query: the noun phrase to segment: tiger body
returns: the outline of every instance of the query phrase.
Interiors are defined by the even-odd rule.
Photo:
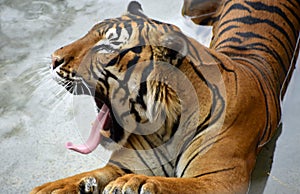
[[[128,8],[128,13],[119,18],[105,20],[92,28],[86,36],[56,51],[53,55],[52,69],[58,81],[71,93],[93,95],[99,109],[104,105],[108,107],[112,123],[109,129],[101,130],[101,146],[114,151],[108,164],[103,168],[46,184],[34,189],[32,193],[56,192],[67,193],[195,193],[246,193],[258,152],[272,137],[280,121],[280,97],[283,96],[292,72],[297,52],[296,48],[300,29],[300,19],[296,12],[300,9],[300,0],[288,0],[283,3],[277,0],[231,0],[199,1],[185,0],[183,11],[185,15],[191,16],[195,23],[213,25],[213,37],[210,48],[206,48],[195,40],[186,36],[175,26],[150,19],[142,13],[138,3],[131,3]]]

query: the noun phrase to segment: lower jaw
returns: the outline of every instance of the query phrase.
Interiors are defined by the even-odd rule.
[[[100,143],[101,146],[107,150],[112,151],[120,150],[123,146],[117,143],[111,139],[106,137],[102,137],[102,141]]]

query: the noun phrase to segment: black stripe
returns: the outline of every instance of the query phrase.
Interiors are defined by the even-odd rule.
[[[280,106],[278,100],[276,100],[279,95],[274,91],[274,87],[272,87],[268,84],[266,84],[266,90],[268,90],[273,94],[271,95],[266,95],[266,92],[262,92],[263,93],[266,103],[266,114],[267,122],[266,120],[267,125],[265,129],[262,137],[261,140],[265,138],[264,137],[267,130],[268,132],[267,138],[268,140],[271,136],[272,128],[271,124],[273,124],[268,120],[272,117],[269,114],[269,108],[267,103],[268,101],[267,97],[269,96],[271,98],[273,97],[274,102],[275,100],[277,113],[277,118],[280,118]],[[261,89],[263,91],[263,87],[260,81],[259,81]],[[264,79],[262,80],[266,81],[264,73],[263,75]],[[280,89],[279,87],[279,91],[280,93]],[[249,69],[251,69],[250,67]],[[258,68],[257,70],[259,70]],[[270,98],[269,100],[271,100]]]
[[[153,62],[151,59],[150,62],[148,66],[143,69],[145,70],[143,70],[140,82],[140,87],[138,92],[138,96],[136,98],[136,102],[139,103],[146,111],[147,107],[146,104],[144,100],[144,96],[146,96],[148,91],[147,84],[147,79],[150,74],[153,70]],[[153,56],[149,57],[152,58],[152,57]]]
[[[121,35],[122,29],[118,24],[116,27],[116,29],[117,37],[113,38],[108,37],[108,39],[110,39],[112,41],[118,40],[119,39]]]
[[[91,59],[89,71],[90,75],[95,79],[98,79],[99,78],[97,74],[95,73],[94,68],[96,67],[99,73],[101,72],[99,68],[98,70],[98,66],[99,64],[94,65],[92,60]]]
[[[210,124],[214,124],[219,118],[223,112],[225,107],[225,102],[221,95],[219,90],[217,86],[213,85],[212,92],[213,90],[213,101],[211,111],[213,111],[213,113],[214,119],[210,121]],[[216,116],[215,114],[216,108],[221,108],[221,109],[217,114]],[[222,104],[219,106],[217,106],[219,102],[220,103]]]
[[[297,37],[296,31],[294,25],[289,19],[286,15],[280,8],[273,6],[269,6],[261,2],[250,2],[246,1],[244,2],[253,8],[253,9],[261,11],[266,11],[270,13],[275,13],[281,16],[287,23],[292,30],[293,35],[296,40]]]
[[[96,52],[103,50],[105,50],[109,52],[115,52],[116,50],[110,45],[101,44],[96,46],[95,46],[90,50],[95,53]]]
[[[232,22],[236,22],[250,25],[259,24],[266,24],[270,26],[274,29],[278,31],[283,34],[288,41],[291,48],[293,45],[288,33],[281,27],[279,25],[272,21],[268,19],[261,19],[250,16],[243,16],[245,17],[241,17],[229,20],[226,21],[221,24],[220,27]]]
[[[116,46],[118,46],[122,44],[124,42],[120,41],[111,41],[110,44],[112,44]],[[112,52],[115,50],[111,51]]]
[[[109,62],[106,66],[107,67],[113,66],[119,63],[124,57],[125,56],[130,52],[141,52],[142,49],[143,51],[143,47],[142,46],[138,46],[136,47],[134,47],[127,49],[121,51],[118,56],[117,56]],[[136,64],[137,64],[138,61],[140,57],[136,55],[132,60],[128,61],[127,65],[127,69],[128,69],[132,66]],[[138,47],[142,47],[142,48],[136,48]]]
[[[211,85],[208,81],[208,79],[207,81],[197,67],[195,67],[195,65],[191,63],[193,69],[201,80],[210,88],[211,88]]]
[[[287,73],[287,71],[286,66],[285,66],[283,61],[279,54],[274,50],[273,49],[271,50],[267,45],[260,43],[252,43],[250,44],[238,46],[229,46],[231,45],[219,47],[219,49],[226,48],[228,48],[239,51],[249,51],[249,50],[253,51],[253,50],[266,52],[267,53],[271,55],[275,59],[278,61],[280,66],[285,74]],[[228,56],[235,56],[236,53],[234,52],[227,52]],[[263,48],[258,48],[261,47]],[[272,65],[271,67],[273,68]]]
[[[300,15],[298,13],[300,12],[295,13],[294,10],[293,11],[290,7],[286,7],[288,6],[284,3],[279,3],[282,5],[292,12],[292,14],[291,15],[299,19],[297,19],[298,23],[300,20]],[[298,5],[293,4],[295,3],[295,1],[293,0],[287,0],[289,3],[293,5],[293,7],[295,7],[299,8],[300,6],[300,1],[298,0],[296,2],[297,4],[298,2]]]
[[[130,19],[129,22],[132,22],[133,21],[137,23],[139,25],[137,26],[142,25],[142,26],[145,24],[142,24],[146,21],[148,21],[147,18],[140,17],[135,15],[129,14],[125,15]],[[122,22],[123,21],[121,17],[119,22]]]
[[[215,60],[216,60],[218,65],[222,67],[222,69],[228,72],[234,73],[234,74],[236,78],[236,74],[234,70],[230,69],[227,67],[225,65],[222,61],[223,60],[219,59],[219,55],[214,55],[210,53],[210,54],[214,59]]]
[[[193,177],[193,178],[197,178],[207,175],[216,174],[217,173],[229,171],[233,170],[237,167],[230,167],[232,168],[227,168],[213,171],[200,174]]]
[[[129,51],[133,52],[137,54],[139,54],[143,51],[143,47],[141,46],[135,46],[137,47],[133,47],[127,50],[131,50]]]
[[[229,26],[222,30],[223,31],[218,32],[217,37],[220,37],[225,33],[233,29],[238,28],[239,28],[239,27],[235,25],[231,25]]]
[[[146,162],[144,159],[145,158],[141,155],[140,154],[139,152],[134,145],[135,144],[131,144],[133,143],[129,141],[128,142],[133,149],[133,152],[134,150],[136,154],[139,158],[141,162],[142,161],[145,166],[146,166],[149,171],[151,171],[151,172],[154,176],[155,174],[152,169]]]
[[[129,22],[131,23],[127,23],[126,22],[125,27],[128,33],[129,37],[129,40],[131,38],[133,30],[133,29],[132,25],[133,27],[132,23],[134,22]]]
[[[229,126],[220,133],[214,136],[209,138],[210,139],[207,139],[206,143],[212,140],[218,136],[220,136],[226,133],[232,126],[233,124],[234,126],[234,122],[235,124],[238,117],[236,117],[232,123],[229,125],[231,126]],[[196,141],[198,141],[196,140],[202,136],[199,136],[195,139],[194,140],[195,136],[193,136],[193,138],[189,141],[184,142],[187,143],[184,145],[186,145],[184,149],[181,150],[184,151],[182,150],[187,150],[186,146],[187,147],[188,147],[187,144],[189,144],[189,145]],[[182,154],[182,152],[179,157],[177,159],[175,164],[177,164],[174,166],[178,166],[179,159],[181,158]]]
[[[265,107],[266,115],[266,122],[264,131],[261,139],[260,140],[260,141],[264,139],[265,136],[267,131],[269,130],[268,139],[269,137],[271,132],[271,128],[269,120],[270,119],[268,103],[268,100],[266,92],[265,91],[264,93],[265,89],[269,90],[268,89],[274,94],[273,90],[270,87],[269,89],[269,84],[266,84],[267,88],[265,88],[263,86],[260,80],[257,79],[256,74],[252,68],[250,67],[254,67],[257,71],[259,71],[262,76],[265,77],[266,77],[262,71],[252,63],[250,61],[246,60],[243,60],[246,62],[251,64],[251,66],[243,65],[253,74],[248,74],[252,76],[255,81],[256,79],[262,94],[264,98]],[[264,81],[267,81],[267,79],[264,79]],[[238,60],[242,60],[244,59],[240,59]]]
[[[300,16],[298,11],[296,14],[295,10],[291,9],[291,8],[284,4],[282,5],[291,12],[291,16],[289,17],[295,17],[298,22],[300,22]]]
[[[219,118],[223,112],[225,107],[225,102],[223,98],[221,96],[219,91],[217,87],[213,85],[212,87],[213,87],[211,91],[212,91],[213,95],[213,100],[212,105],[211,105],[209,114],[207,115],[205,119],[202,123],[198,125],[196,132],[194,135],[194,137],[198,135],[198,134],[204,130],[210,125],[214,124]],[[215,115],[216,108],[220,108],[220,107],[217,107],[217,103],[221,101],[221,110]],[[213,114],[214,118],[215,119],[210,120],[212,117]]]
[[[237,43],[241,44],[242,43],[241,39],[240,39],[236,37],[232,37],[228,38],[224,40],[223,39],[220,43],[219,42],[217,46],[216,44],[216,47],[220,47],[220,45],[227,43]]]
[[[113,114],[111,115],[112,119],[112,126],[113,126],[110,130],[111,135],[110,138],[112,139],[107,138],[103,136],[102,138],[107,141],[109,142],[113,140],[116,144],[117,143],[122,140],[124,135],[124,131],[123,127],[120,126],[118,121],[120,121],[120,118],[114,118],[118,116],[119,115]],[[114,109],[113,112],[115,112]]]
[[[175,164],[175,165],[173,166],[178,167],[179,160],[180,160],[182,155],[185,150],[187,150],[188,146],[191,144],[192,140],[196,135],[193,133],[188,135],[191,135],[187,138],[186,139],[183,144],[180,150],[176,159]],[[193,117],[191,116],[195,113],[193,113],[189,115],[188,118]],[[189,125],[189,123],[186,124]],[[196,132],[197,134],[197,131]]]
[[[200,52],[198,50],[195,46],[196,45],[192,44],[189,40],[186,40],[188,46],[189,45],[193,50],[193,52],[189,51],[188,53],[193,53],[196,55],[195,59],[200,62],[197,64],[193,64],[195,63],[190,62],[191,64],[191,65],[195,66],[196,65],[203,64],[202,60],[200,56]]]
[[[196,132],[193,137],[193,139],[190,143],[191,145],[195,140],[196,142],[198,138],[194,139],[194,138],[204,130],[210,125],[214,124],[220,117],[221,115],[224,111],[225,106],[225,102],[223,98],[218,98],[219,95],[219,97],[221,96],[219,91],[215,85],[212,91],[213,91],[213,102],[210,109],[209,113],[205,119],[202,123],[198,125]],[[215,106],[217,105],[217,101],[218,101],[221,100],[221,109],[217,114],[216,116],[215,114],[216,108],[220,108],[220,107]],[[210,120],[212,116],[212,112],[214,116],[214,119]]]
[[[147,21],[150,22],[148,23],[152,25],[148,25],[147,24],[147,28],[146,32],[149,32],[149,26],[151,26],[151,28],[153,28],[155,32],[157,29],[157,25],[152,23],[154,22],[151,20]]]
[[[173,123],[173,124],[171,132],[170,137],[173,137],[177,131],[180,123],[181,115],[180,113],[177,117],[177,121],[176,119],[175,123]]]
[[[164,33],[170,32],[169,31],[169,29],[167,25],[163,25]]]
[[[268,100],[267,96],[265,92],[263,92],[264,90],[264,88],[261,82],[261,81],[258,80],[259,86],[262,92],[261,92],[264,98],[265,105],[266,107],[265,109],[266,113],[265,118],[266,116],[266,125],[264,131],[260,140],[261,141],[263,140],[265,136],[267,131],[269,131],[267,139],[271,138],[270,137],[270,135],[272,127],[270,121],[269,123],[270,118],[269,111]],[[251,68],[247,67],[251,70],[252,72]]]
[[[140,115],[139,114],[137,110],[136,112],[135,106],[136,102],[135,102],[131,99],[129,99],[130,107],[130,114],[134,114],[135,116],[135,118],[136,122],[140,123],[141,119]],[[124,113],[122,115],[123,118],[125,115],[123,115]]]
[[[160,90],[161,86],[161,82],[159,81],[157,82],[158,86],[154,88],[155,90],[155,95],[154,102],[151,103],[154,103],[158,101],[160,96],[159,96],[161,92]]]
[[[222,13],[221,19],[222,19],[229,13],[234,10],[235,10],[242,11],[240,10],[247,11],[249,13],[251,13],[251,10],[243,5],[238,3],[234,3],[232,6],[231,5],[223,15]]]
[[[256,38],[265,40],[269,40],[268,39],[264,37],[259,34],[252,32],[236,32],[237,35],[243,38],[249,39]]]
[[[141,105],[144,110],[148,109],[147,108],[147,106],[144,100],[144,96],[148,95],[147,94],[147,82],[145,81],[141,83],[140,86],[138,93],[138,96],[136,98],[136,102]]]
[[[234,56],[231,52],[227,51],[222,51],[222,53],[228,56],[230,56],[230,60],[231,58],[232,60],[236,57],[239,57],[251,60],[259,61],[257,62],[264,64],[262,63],[267,63],[266,59],[260,55],[258,54],[254,54],[246,53],[248,54],[239,53],[235,53]]]
[[[106,88],[107,92],[106,96],[108,97],[110,95],[109,92],[110,86],[108,82],[108,79],[111,78],[118,81],[118,78],[113,74],[109,71],[105,69],[103,70],[105,71],[102,71],[103,76],[104,74],[104,79],[100,78],[98,78],[98,81],[104,84],[105,88]]]
[[[291,57],[293,57],[289,54],[294,52],[292,51],[294,50],[290,50],[290,52],[289,52],[287,47],[286,49],[286,45],[282,42],[282,40],[277,37],[276,36],[272,34],[272,37],[277,40],[282,47],[285,51],[286,54],[288,58],[288,61],[291,61]]]
[[[152,22],[159,25],[169,25],[171,24],[164,23],[160,21],[152,19],[151,20]]]
[[[158,161],[160,165],[165,176],[167,177],[169,176],[168,172],[165,168],[161,160],[160,155],[159,157],[156,151],[158,149],[159,151],[159,148],[156,149],[155,145],[154,147],[151,141],[146,137],[148,136],[138,136],[142,138],[143,138],[146,143],[147,141],[147,143],[150,147]],[[167,162],[170,159],[168,158],[162,153],[160,153],[162,157],[164,157]]]
[[[124,79],[119,81],[119,88],[117,88],[115,93],[116,93],[121,89],[123,89],[126,93],[122,99],[121,100],[120,98],[121,104],[123,100],[123,104],[127,98],[128,100],[128,97],[130,94],[129,90],[127,86],[127,84],[131,76],[134,69],[133,67],[137,64],[140,58],[138,55],[135,55],[134,58],[127,62],[127,69],[125,73]],[[119,58],[120,58],[119,61],[122,61],[123,57],[132,50],[128,49],[126,49],[126,50],[120,53]]]
[[[202,148],[193,156],[187,161],[187,163],[184,168],[179,177],[183,177],[190,164],[191,164],[193,160],[197,158],[197,156],[201,153],[206,149],[212,145],[216,143],[217,143],[222,140],[222,138],[217,140],[216,140],[208,144]]]
[[[139,55],[135,55],[133,59],[127,62],[127,71],[129,69],[133,66],[137,64],[140,58],[140,56]],[[125,55],[123,55],[120,60],[121,61]],[[128,52],[133,50],[129,49]]]
[[[108,78],[111,78],[115,80],[119,80],[117,76],[116,78],[116,75],[113,74],[109,71],[105,69],[104,70],[104,71],[106,75],[106,79],[108,80]]]
[[[162,157],[166,160],[164,161],[168,161],[168,163],[173,169],[174,167],[170,161],[170,158],[167,157],[166,154],[161,151],[160,146],[162,145],[153,145],[152,142],[153,140],[152,139],[150,140],[149,141],[148,136],[143,136],[144,140],[148,143],[152,150],[155,154],[159,160],[160,164],[163,165],[163,164],[155,151],[159,151],[158,152],[161,156]],[[165,170],[165,174],[169,176],[168,172],[166,171]],[[152,138],[151,136],[150,138]],[[162,147],[164,147],[163,145]]]
[[[293,0],[286,0],[295,7],[299,7],[300,7],[300,0],[296,0],[296,1],[296,3],[299,5],[297,6],[294,4],[295,1]]]
[[[220,15],[218,15],[216,16],[211,18],[212,23],[214,23],[220,20]]]
[[[120,55],[119,55],[115,57],[106,64],[103,64],[104,67],[108,67],[113,66],[119,63],[120,59]]]
[[[208,127],[209,123],[210,118],[211,119],[212,108],[211,107],[208,115],[207,113],[207,115],[202,123],[199,124],[196,130],[196,134],[195,132],[194,137],[196,136]]]
[[[133,174],[133,171],[132,171],[119,162],[117,161],[115,161],[111,159],[109,160],[109,164],[110,164],[114,165],[118,167],[122,170],[127,174]]]

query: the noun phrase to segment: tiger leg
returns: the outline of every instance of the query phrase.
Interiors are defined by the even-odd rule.
[[[52,182],[47,183],[33,189],[30,193],[31,194],[55,193],[98,193],[103,190],[104,187],[111,181],[125,174],[119,167],[108,165],[104,167],[93,171],[87,172]]]
[[[104,189],[103,194],[119,193],[136,194],[163,194],[170,193],[174,194],[207,193],[220,193],[224,194],[229,193],[246,193],[248,188],[248,181],[244,180],[239,181],[231,182],[232,173],[238,174],[237,169],[226,169],[222,172],[221,170],[222,176],[215,175],[215,172],[207,172],[207,174],[204,173],[202,177],[186,178],[175,178],[167,177],[149,176],[132,174],[128,174],[118,178],[114,181],[110,182]]]
[[[175,165],[175,177],[152,176],[148,176],[137,174],[128,174],[118,178],[108,184],[105,188],[103,193],[107,194],[112,193],[123,193],[136,194],[145,193],[149,194],[170,193],[174,194],[207,193],[246,193],[248,189],[250,179],[252,170],[255,164],[256,152],[252,144],[245,145],[248,149],[242,149],[241,146],[245,146],[238,141],[243,141],[241,137],[223,135],[227,138],[220,137],[214,144],[215,139],[210,138],[200,137],[201,144],[196,140],[185,150],[178,161]]]

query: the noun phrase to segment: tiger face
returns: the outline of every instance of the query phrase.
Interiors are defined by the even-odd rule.
[[[180,116],[181,103],[175,91],[161,80],[166,78],[166,74],[162,71],[168,72],[170,78],[173,74],[171,71],[159,63],[167,63],[175,66],[180,60],[183,53],[178,51],[185,49],[180,45],[167,45],[159,41],[167,30],[180,32],[178,28],[172,25],[162,23],[148,18],[140,12],[134,14],[129,12],[128,14],[116,19],[112,23],[111,19],[95,25],[84,37],[66,46],[59,49],[52,54],[52,59],[51,70],[54,78],[58,83],[62,85],[70,92],[76,95],[84,94],[93,96],[95,100],[99,113],[91,131],[90,137],[87,141],[85,146],[76,146],[71,143],[67,143],[68,148],[84,153],[88,153],[95,149],[99,143],[108,149],[115,150],[124,145],[129,136],[133,132],[143,135],[153,133],[156,131],[161,134],[166,134],[165,129],[173,126]],[[153,131],[149,131],[149,126],[142,129],[141,125],[148,125],[155,126]],[[169,133],[164,139],[168,140],[170,135]]]

